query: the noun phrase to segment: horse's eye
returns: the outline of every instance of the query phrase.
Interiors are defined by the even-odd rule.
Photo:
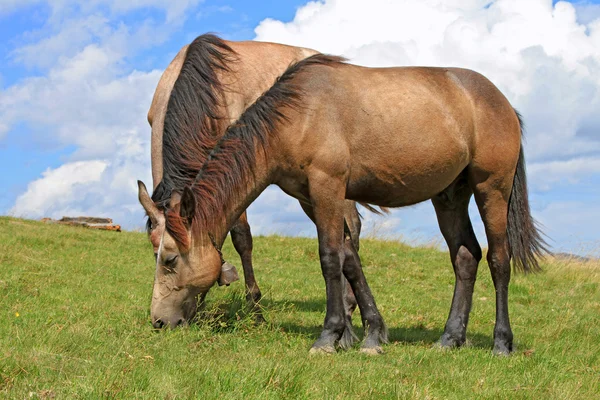
[[[167,257],[165,261],[165,264],[171,266],[174,264],[178,257],[177,255],[172,255],[168,257]]]
[[[154,253],[155,261],[157,261],[158,253]]]

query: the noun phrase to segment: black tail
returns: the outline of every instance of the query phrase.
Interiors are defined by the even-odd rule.
[[[359,202],[358,201],[359,204],[369,211],[377,215],[386,215],[390,214],[390,212],[389,208],[379,206],[379,210],[367,203]],[[359,212],[359,216],[363,217],[361,216]]]
[[[510,254],[513,261],[513,267],[515,271],[528,273],[541,271],[538,261],[538,258],[542,257],[549,252],[547,244],[530,212],[528,197],[524,153],[521,145],[519,157],[508,206],[508,221],[507,232],[510,249]],[[515,109],[521,129],[523,135],[523,122],[520,114]]]

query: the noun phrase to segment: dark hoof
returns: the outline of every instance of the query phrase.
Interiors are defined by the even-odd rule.
[[[389,343],[388,336],[388,331],[383,319],[380,319],[376,325],[366,325],[366,336],[362,346],[359,351],[365,354],[372,355],[377,355],[385,353],[380,345]]]
[[[449,349],[458,348],[464,345],[465,343],[465,339],[453,337],[453,336],[447,334],[443,334],[439,341],[436,343],[436,347],[438,347],[444,349]]]
[[[494,346],[493,353],[494,355],[504,357],[510,356],[513,351],[513,348],[512,343],[496,343]]]
[[[341,336],[329,331],[323,331],[320,337],[312,346],[310,350],[310,354],[332,354],[336,352],[335,346]]]

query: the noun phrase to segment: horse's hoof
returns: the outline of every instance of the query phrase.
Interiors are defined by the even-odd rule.
[[[493,354],[494,356],[503,357],[508,357],[512,354],[512,350],[510,350],[506,347],[504,346],[500,347],[495,346],[493,350]]]
[[[384,352],[381,346],[375,346],[377,347],[360,348],[360,350],[359,351],[364,354],[372,356],[383,354]]]
[[[336,352],[335,348],[332,346],[324,346],[322,347],[313,347],[309,350],[309,354],[310,356],[317,355],[328,355],[335,354]]]
[[[513,351],[514,350],[512,340],[505,340],[496,338],[494,345],[493,352],[494,355],[501,356],[509,356]]]
[[[437,347],[443,349],[450,349],[462,347],[465,343],[466,341],[465,339],[461,339],[444,334],[434,345],[434,347]]]
[[[443,344],[440,339],[439,341],[436,342],[431,345],[432,349],[434,349],[442,351],[448,351],[453,347]]]

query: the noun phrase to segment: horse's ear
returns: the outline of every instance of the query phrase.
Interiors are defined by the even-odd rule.
[[[191,188],[186,186],[183,191],[181,195],[180,208],[179,212],[181,217],[191,222],[195,214],[195,210],[196,204],[195,196]]]
[[[160,212],[152,200],[149,194],[145,185],[142,181],[138,180],[138,198],[141,205],[142,205],[153,224],[156,225],[159,218]]]

